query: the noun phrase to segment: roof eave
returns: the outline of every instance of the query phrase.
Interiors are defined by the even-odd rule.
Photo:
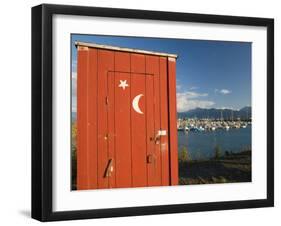
[[[167,53],[150,51],[137,49],[127,48],[120,47],[107,45],[103,45],[94,43],[80,42],[76,41],[75,44],[76,47],[79,46],[87,47],[92,48],[104,49],[116,51],[129,52],[142,54],[153,55],[168,57],[174,58],[177,59],[178,57],[178,55],[176,54],[171,54]]]

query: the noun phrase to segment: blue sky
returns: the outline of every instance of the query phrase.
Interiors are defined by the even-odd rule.
[[[245,106],[251,106],[251,43],[197,40],[177,39],[165,39],[153,38],[131,37],[101,36],[90,35],[72,35],[72,62],[73,94],[72,98],[73,102],[73,111],[76,111],[76,74],[77,52],[73,42],[77,41],[92,42],[100,44],[114,45],[115,46],[141,49],[153,51],[172,53],[178,54],[177,65],[177,107],[179,112],[186,111],[197,107],[206,108],[226,108],[239,109]]]

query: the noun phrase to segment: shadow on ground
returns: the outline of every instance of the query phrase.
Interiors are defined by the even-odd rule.
[[[222,183],[245,182],[251,182],[251,151],[247,151],[223,157],[219,159],[184,161],[179,161],[179,170],[180,184],[184,185],[189,184],[199,184]]]

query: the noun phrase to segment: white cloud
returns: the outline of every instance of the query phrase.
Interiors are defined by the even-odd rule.
[[[72,110],[73,112],[77,112],[77,97],[75,94],[74,96],[72,92],[72,101],[71,99]]]
[[[195,90],[199,88],[200,87],[193,86],[188,89],[190,90]]]
[[[229,94],[233,91],[227,89],[223,89],[219,90],[220,89],[215,89],[214,91],[215,93],[219,93],[225,95]]]
[[[208,96],[208,93],[201,93],[189,91],[185,91],[187,92],[177,93],[177,97],[184,97],[190,99],[198,98],[200,97],[204,97]]]
[[[77,70],[77,60],[72,60],[72,70],[75,71]]]
[[[230,94],[231,92],[231,91],[226,89],[222,89],[221,91],[220,89],[220,93],[226,95],[226,94]]]
[[[215,104],[213,101],[197,99],[202,97],[206,97],[209,95],[206,93],[202,93],[192,92],[186,91],[188,92],[178,93],[177,94],[177,110],[178,112],[182,112],[190,110],[198,107],[203,108],[209,108]]]
[[[178,85],[177,83],[176,88],[178,90],[180,90],[181,89],[181,85]]]
[[[72,72],[72,79],[77,79],[77,72]]]
[[[77,74],[73,72],[72,75],[72,95],[75,95],[76,97],[77,91]]]

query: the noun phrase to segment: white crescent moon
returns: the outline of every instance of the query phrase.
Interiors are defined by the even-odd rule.
[[[139,102],[140,98],[144,95],[142,94],[137,95],[133,100],[132,103],[133,108],[137,113],[142,114],[143,114],[143,113],[139,107]]]

